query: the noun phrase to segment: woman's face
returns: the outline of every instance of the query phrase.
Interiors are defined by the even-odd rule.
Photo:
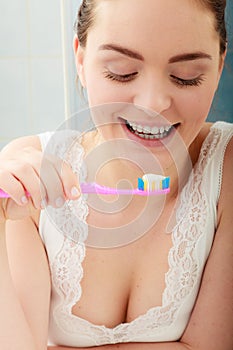
[[[80,48],[75,38],[75,47],[77,66],[81,82],[86,89],[90,106],[103,105],[107,103],[121,102],[117,108],[113,103],[113,113],[104,113],[104,119],[96,117],[95,123],[108,123],[103,133],[105,138],[122,138],[132,140],[156,152],[163,151],[165,143],[169,143],[176,129],[188,148],[199,133],[208,114],[219,80],[222,66],[219,54],[219,38],[214,28],[214,18],[211,12],[198,5],[198,1],[186,0],[114,0],[110,1],[101,0],[98,5],[94,25],[89,29],[86,48]]]

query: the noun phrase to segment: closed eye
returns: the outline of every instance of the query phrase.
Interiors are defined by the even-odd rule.
[[[122,82],[129,82],[133,80],[136,76],[138,73],[139,72],[134,72],[127,74],[122,75],[116,74],[112,72],[108,71],[107,70],[104,74],[105,78],[106,78],[113,81]]]
[[[172,80],[179,86],[181,87],[196,86],[200,86],[204,80],[205,80],[203,75],[201,75],[195,78],[191,79],[184,79],[177,77],[173,75],[171,75]]]

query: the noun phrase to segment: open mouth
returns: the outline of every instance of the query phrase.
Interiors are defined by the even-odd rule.
[[[143,126],[139,124],[125,120],[124,121],[126,126],[129,131],[144,140],[160,140],[169,136],[169,135],[172,131],[178,124],[174,125],[166,125],[158,127],[156,126],[152,127],[148,126]]]

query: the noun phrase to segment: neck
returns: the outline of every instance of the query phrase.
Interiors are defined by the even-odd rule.
[[[137,179],[147,173],[159,174],[170,177],[171,181],[171,190],[169,197],[176,197],[184,186],[192,170],[192,160],[186,146],[181,142],[180,138],[174,141],[175,143],[169,147],[166,153],[164,151],[160,153],[156,151],[154,154],[150,151],[148,153],[142,153],[136,148],[132,150],[131,155],[125,154],[126,150],[122,149],[118,143],[115,147],[116,142],[105,142],[99,137],[97,132],[96,137],[95,147],[86,152],[88,171],[88,181],[94,181],[102,185],[108,186],[110,187],[133,188],[137,187]],[[93,141],[93,133],[92,135],[92,143]]]

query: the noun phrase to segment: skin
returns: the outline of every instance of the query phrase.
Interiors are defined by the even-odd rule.
[[[178,124],[177,132],[181,136],[188,151],[182,159],[180,169],[184,168],[190,158],[194,165],[203,141],[211,125],[204,123],[221,75],[224,57],[219,57],[219,38],[214,29],[213,18],[210,13],[197,6],[195,2],[186,0],[162,1],[147,0],[148,6],[141,0],[131,0],[99,1],[95,23],[89,32],[86,49],[80,46],[77,38],[73,39],[78,73],[81,81],[87,90],[90,106],[116,102],[132,103],[135,107],[135,115],[123,110],[131,121],[152,125],[157,122],[154,113],[158,114],[171,124]],[[7,236],[4,240],[5,222],[2,218],[0,248],[1,252],[8,250],[8,256],[0,253],[3,281],[2,286],[7,285],[7,289],[0,288],[0,300],[8,300],[1,306],[5,315],[12,315],[16,317],[0,318],[1,329],[8,343],[0,344],[10,349],[46,349],[49,306],[50,278],[44,248],[38,236],[38,222],[41,199],[38,184],[39,167],[41,159],[40,146],[36,137],[16,141],[1,153],[1,160],[5,160],[0,172],[0,182],[15,200],[2,201],[5,217],[12,219],[7,222]],[[123,248],[103,251],[96,249],[87,249],[87,256],[84,263],[83,293],[79,303],[73,309],[73,313],[94,323],[113,327],[122,322],[129,322],[153,306],[161,304],[161,297],[164,287],[164,275],[168,269],[167,255],[171,245],[171,237],[164,234],[167,219],[171,214],[176,199],[177,173],[166,148],[160,142],[147,148],[158,158],[163,170],[171,176],[175,189],[167,198],[163,214],[143,239]],[[223,184],[218,209],[218,228],[211,253],[206,266],[198,298],[186,329],[179,342],[169,343],[108,345],[97,349],[137,349],[172,350],[193,349],[230,350],[233,344],[231,339],[232,313],[229,307],[233,298],[232,271],[232,216],[231,209],[233,195],[232,184],[232,167],[233,145],[231,140],[226,152],[223,174]],[[58,163],[50,160],[48,170],[57,183],[45,184],[42,194],[47,196],[50,204],[55,206],[57,197],[72,198],[71,189],[78,186],[70,168],[66,168],[63,177],[57,175]],[[124,127],[118,115],[112,114],[104,121],[108,125],[99,128],[100,142],[116,139],[128,139]],[[114,174],[111,186],[123,175],[129,176],[131,167],[130,162],[127,168],[110,163],[109,167],[104,167],[98,176],[101,181],[107,181],[110,169]],[[106,77],[106,71],[119,75],[137,73],[131,81],[117,82]],[[102,47],[107,44],[117,45],[140,55],[143,59],[133,58],[114,49]],[[178,55],[196,52],[209,57],[181,60],[170,63]],[[24,193],[22,185],[31,186],[32,199],[25,206],[20,202]],[[179,86],[176,79],[192,80],[202,77],[197,86]],[[133,216],[145,204],[140,200],[134,203]],[[120,212],[111,220],[122,225],[124,218]],[[103,217],[90,212],[90,220],[103,222]],[[37,151],[20,152],[13,156],[17,149],[24,150],[30,145]],[[95,114],[95,123],[102,124],[102,120]],[[15,215],[26,218],[14,222]],[[11,336],[12,321],[14,329],[20,329]],[[54,347],[58,350],[69,349],[65,347]],[[150,47],[145,39],[150,37]],[[16,170],[16,159],[20,160]],[[95,315],[88,311],[95,309]],[[15,173],[19,181],[15,182]],[[94,265],[95,274],[91,273]],[[156,275],[152,273],[156,267]],[[95,290],[95,294],[88,291]]]
[[[209,126],[204,123],[208,114],[221,75],[224,57],[219,57],[219,38],[213,27],[213,17],[194,2],[176,1],[171,3],[150,1],[148,7],[153,15],[148,25],[149,15],[141,16],[145,9],[145,2],[139,1],[136,7],[132,0],[126,3],[121,1],[101,1],[98,6],[96,18],[93,28],[89,31],[86,48],[80,47],[77,36],[74,40],[74,47],[78,72],[83,86],[87,90],[88,100],[91,107],[109,103],[119,102],[135,106],[135,108],[118,108],[113,107],[114,113],[108,117],[101,118],[97,117],[94,121],[97,125],[108,124],[99,130],[104,140],[119,139],[129,139],[130,135],[126,134],[119,116],[132,122],[136,122],[141,125],[157,126],[178,124],[177,130],[179,138],[170,140],[167,148],[160,144],[153,144],[150,148],[150,152],[155,155],[165,174],[171,177],[173,183],[178,187],[177,180],[178,176],[174,163],[174,156],[178,165],[180,158],[180,150],[171,158],[171,150],[179,149],[180,136],[184,143],[183,148],[189,150],[189,154],[184,155],[182,161],[179,165],[180,173],[187,167],[188,161],[195,163],[203,139],[209,130]],[[124,144],[129,155],[141,152],[141,160],[145,156],[142,149],[135,148],[133,143]],[[128,167],[125,163],[118,167],[120,173],[117,177],[117,168],[113,172],[114,176],[112,186],[116,183]],[[194,54],[199,53],[195,59],[178,57],[184,54]],[[192,86],[182,85],[181,80],[192,80]],[[149,44],[145,38],[151,37],[151,33],[160,33],[159,37],[154,35]],[[99,180],[105,183],[110,179],[107,175]],[[130,58],[126,52],[120,53],[119,48],[130,51]],[[139,177],[137,170],[133,169],[134,176]],[[129,75],[125,82],[121,76]],[[159,13],[166,13],[166,16],[160,16]],[[171,41],[171,32],[173,37]]]
[[[145,113],[135,111],[136,117],[129,115],[129,120],[144,125],[148,123],[153,125],[157,122],[147,114],[151,111],[161,114],[171,124],[181,123],[179,132],[188,148],[199,134],[210,108],[213,96],[217,88],[222,68],[219,55],[219,39],[217,34],[213,29],[213,19],[211,15],[191,2],[177,1],[170,3],[149,1],[148,7],[153,15],[148,25],[148,15],[140,16],[145,9],[145,2],[139,1],[136,7],[132,0],[125,3],[118,1],[101,1],[98,7],[95,24],[89,32],[86,48],[80,47],[76,37],[74,44],[78,71],[82,85],[86,87],[90,106],[116,102],[131,103],[145,108]],[[194,59],[189,61],[177,58],[175,63],[168,63],[179,55],[200,52],[211,57],[211,59],[206,58]],[[131,58],[112,49],[106,49],[102,46],[110,44],[121,47],[138,54],[141,58]],[[135,73],[128,81],[119,83],[106,78],[107,73],[117,75],[125,75]],[[195,79],[200,79],[200,86],[182,87],[178,79]],[[124,136],[119,124],[114,130],[113,125],[109,137]],[[151,37],[151,33],[160,33],[159,37],[154,35],[149,46],[146,38]],[[112,118],[108,122],[119,122],[118,117]],[[167,16],[160,16],[161,11]]]

